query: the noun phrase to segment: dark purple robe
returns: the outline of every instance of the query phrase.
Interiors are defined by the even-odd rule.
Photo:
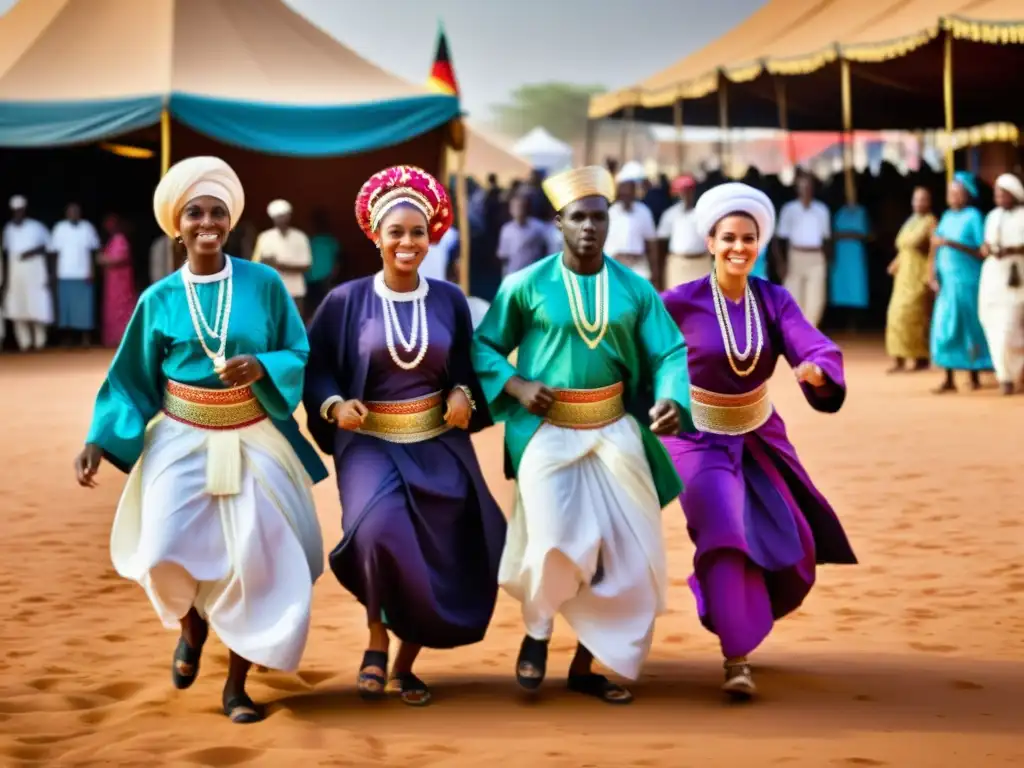
[[[304,395],[309,429],[319,447],[334,458],[343,514],[343,538],[329,556],[330,566],[341,584],[366,606],[370,620],[382,620],[402,640],[434,648],[449,648],[481,641],[492,616],[497,593],[497,573],[505,537],[506,521],[485,483],[468,432],[454,429],[420,443],[396,444],[375,437],[339,429],[320,418],[320,406],[333,395],[365,401],[395,401],[421,397],[462,384],[470,388],[477,406],[470,432],[490,424],[484,398],[470,361],[471,317],[466,299],[458,288],[446,282],[430,280],[426,303],[430,345],[420,365],[410,372],[398,367],[391,358],[385,340],[383,306],[369,277],[345,283],[329,293],[317,311],[309,328],[310,348]],[[412,318],[412,302],[395,303],[402,328],[408,333]],[[404,361],[415,357],[396,345]]]
[[[703,624],[720,636],[726,657],[744,656],[769,634],[773,621],[798,608],[814,583],[816,563],[855,564],[856,558],[835,512],[811,481],[788,438],[782,418],[774,411],[766,423],[755,431],[737,436],[701,433],[662,438],[685,486],[680,500],[696,550],[691,584]],[[841,349],[806,320],[788,291],[759,278],[750,278],[764,331],[764,347],[754,372],[744,378],[736,375],[729,365],[714,306],[709,276],[671,289],[661,295],[669,312],[681,328],[689,350],[688,367],[692,386],[728,395],[747,394],[771,378],[780,354],[794,368],[805,360],[819,365],[828,381],[821,389],[801,385],[810,406],[822,412],[838,412],[846,393]],[[727,302],[731,323],[740,348],[745,346],[743,303]],[[750,359],[736,365],[743,371],[750,363]]]

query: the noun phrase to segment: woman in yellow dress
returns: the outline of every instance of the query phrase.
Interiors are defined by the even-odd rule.
[[[908,362],[913,362],[913,370],[925,370],[929,364],[929,327],[933,293],[930,285],[929,262],[930,239],[937,223],[931,211],[932,201],[929,189],[917,186],[912,197],[912,214],[901,228],[896,239],[897,254],[888,267],[888,273],[894,277],[893,289],[888,307],[886,329],[886,352],[895,362],[889,373],[904,371]]]

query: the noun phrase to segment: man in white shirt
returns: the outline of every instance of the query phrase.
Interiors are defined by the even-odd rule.
[[[609,226],[605,249],[606,253],[648,280],[652,279],[651,258],[657,237],[657,233],[653,215],[647,206],[636,200],[636,186],[645,176],[642,166],[634,160],[625,164],[616,179],[618,186],[617,200],[609,209]]]
[[[71,202],[66,209],[66,218],[56,224],[50,236],[49,251],[56,254],[57,298],[57,325],[63,334],[65,346],[70,344],[74,335],[78,335],[82,346],[87,347],[91,345],[91,335],[95,328],[94,262],[101,244],[94,226],[88,221],[82,219],[79,203]]]
[[[779,265],[781,273],[785,275],[784,286],[793,296],[808,321],[815,326],[819,324],[826,306],[828,258],[831,236],[831,218],[827,206],[814,198],[814,178],[805,174],[797,179],[797,199],[786,203],[781,210],[776,231],[777,248],[776,257],[781,260],[783,253],[786,257]]]
[[[37,221],[27,217],[27,200],[19,194],[9,199],[12,218],[2,231],[2,248],[8,258],[8,271],[3,313],[13,323],[16,340],[20,351],[40,350],[45,347],[47,339],[47,326],[53,323],[53,308],[46,257],[49,235],[47,228]]]
[[[304,317],[304,298],[306,294],[305,273],[312,263],[312,253],[309,240],[306,234],[291,226],[292,208],[291,204],[283,199],[273,200],[268,206],[267,213],[275,226],[263,232],[258,236],[254,249],[252,261],[261,262],[275,268],[280,274],[286,288],[298,307],[300,314]]]
[[[713,259],[706,245],[706,233],[701,234],[698,229],[693,209],[696,186],[696,182],[693,176],[686,174],[676,178],[671,185],[671,192],[678,197],[678,201],[666,210],[660,220],[657,233],[660,240],[668,240],[668,254],[666,262],[663,288],[667,290],[683,283],[699,279],[708,275],[711,270]]]

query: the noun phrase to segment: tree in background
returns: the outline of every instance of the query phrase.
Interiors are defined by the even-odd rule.
[[[585,137],[589,100],[591,96],[604,92],[606,88],[599,86],[584,86],[559,82],[523,85],[512,92],[509,103],[492,106],[494,126],[506,136],[520,136],[541,125],[557,138],[567,142],[577,141]]]

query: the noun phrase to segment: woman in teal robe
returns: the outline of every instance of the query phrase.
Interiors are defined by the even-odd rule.
[[[836,213],[833,220],[834,254],[830,266],[828,288],[830,306],[845,310],[850,326],[855,325],[859,315],[869,307],[868,269],[866,241],[870,234],[870,224],[866,209],[855,203],[842,206]]]
[[[932,316],[930,348],[933,363],[945,369],[945,379],[935,392],[942,393],[956,391],[954,373],[958,370],[969,371],[972,390],[980,387],[979,371],[992,369],[992,362],[979,315],[979,292],[982,262],[980,250],[984,242],[984,220],[979,210],[969,203],[978,195],[977,183],[972,174],[958,171],[948,189],[947,200],[949,208],[942,216],[932,238],[933,260],[932,273],[933,287],[937,294]]]
[[[91,488],[102,458],[128,474],[111,533],[111,556],[117,573],[143,586],[165,627],[181,631],[171,670],[175,688],[189,688],[197,677],[202,649],[211,627],[231,652],[222,710],[235,723],[255,722],[263,717],[244,689],[250,664],[284,670],[297,669],[309,630],[312,586],[323,570],[323,546],[310,488],[327,474],[313,447],[301,436],[292,415],[301,398],[308,345],[302,320],[275,270],[225,255],[221,248],[243,208],[243,191],[232,169],[216,158],[200,157],[180,162],[161,180],[153,202],[162,230],[185,243],[187,264],[143,292],[97,397],[91,428],[76,465],[79,483]]]

